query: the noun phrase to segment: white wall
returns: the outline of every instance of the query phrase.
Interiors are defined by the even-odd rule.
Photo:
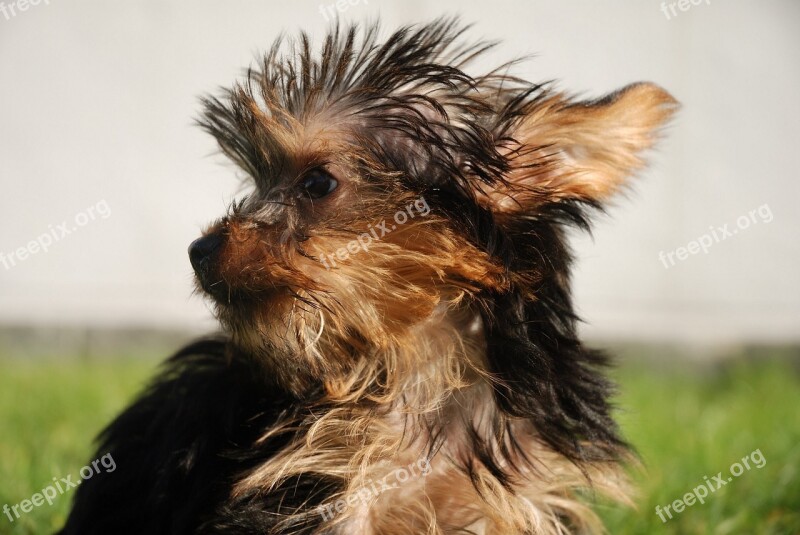
[[[577,301],[594,337],[695,341],[796,341],[800,332],[800,256],[797,159],[800,118],[800,4],[794,0],[756,2],[707,0],[667,20],[659,1],[445,1],[429,2],[361,0],[340,15],[346,20],[382,17],[386,25],[427,20],[441,13],[457,13],[477,25],[475,34],[505,39],[496,60],[535,53],[522,72],[533,80],[560,79],[560,86],[593,97],[639,79],[650,79],[671,90],[685,107],[633,192],[596,227],[595,240],[578,239]],[[214,143],[191,124],[198,111],[197,96],[229,82],[280,32],[303,28],[319,36],[327,23],[318,10],[333,1],[148,1],[51,0],[18,12],[17,0],[4,0],[8,17],[0,10],[0,254],[13,251],[95,205],[96,219],[8,269],[0,262],[0,324],[208,326],[210,314],[200,298],[191,296],[191,272],[185,249],[206,222],[220,214],[237,191],[233,170],[214,154]],[[766,203],[773,216],[666,270],[658,257],[725,223],[733,228],[738,217]]]

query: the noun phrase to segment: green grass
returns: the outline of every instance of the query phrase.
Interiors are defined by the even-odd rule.
[[[154,369],[155,362],[118,361],[108,362],[33,363],[0,360],[0,504],[18,504],[52,483],[54,478],[72,476],[73,482],[93,453],[92,439],[100,430],[144,384]],[[6,515],[0,516],[0,534],[49,534],[64,523],[72,497],[70,492],[57,497],[52,506],[45,503],[11,523]]]
[[[607,506],[599,508],[611,534],[800,534],[800,380],[789,364],[742,362],[703,372],[679,363],[670,368],[628,364],[615,372],[622,388],[617,404],[623,409],[619,418],[625,433],[641,455],[645,468],[632,474],[640,490],[639,510]],[[75,476],[92,454],[91,439],[141,386],[154,369],[153,361],[74,362],[59,364],[0,360],[0,505],[20,503],[52,482],[53,477]],[[753,467],[707,498],[705,504],[694,504],[664,524],[654,512],[656,505],[668,505],[721,471],[727,479],[729,466],[759,448],[767,462],[761,469]],[[63,523],[72,495],[64,494],[51,506],[44,504],[12,523],[0,515],[0,534],[38,534],[51,532]]]
[[[622,389],[618,404],[626,409],[619,416],[625,435],[636,448],[644,464],[643,471],[632,473],[640,491],[637,511],[619,508],[602,511],[611,533],[642,534],[769,534],[800,535],[800,379],[796,370],[784,362],[734,363],[712,370],[687,369],[680,363],[672,370],[632,366],[623,367],[616,373]],[[706,498],[704,504],[696,503],[662,522],[655,512],[656,505],[663,507],[679,499],[720,472],[725,480],[731,476],[730,466],[759,449],[766,462],[760,469],[748,458],[751,467]]]

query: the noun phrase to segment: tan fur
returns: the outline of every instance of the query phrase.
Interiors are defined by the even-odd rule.
[[[336,515],[331,523],[341,535],[357,533],[384,535],[415,533],[438,534],[471,533],[490,535],[566,533],[575,528],[596,533],[601,527],[591,508],[574,499],[575,490],[590,488],[621,501],[627,500],[627,483],[616,466],[578,466],[549,450],[536,440],[536,432],[521,420],[513,424],[517,435],[525,438],[525,454],[532,466],[510,490],[503,487],[487,470],[478,468],[478,480],[472,483],[460,468],[471,462],[460,418],[473,422],[489,436],[489,421],[507,418],[496,409],[489,387],[491,379],[482,367],[482,348],[477,331],[465,336],[468,316],[462,311],[439,307],[435,315],[408,335],[411,339],[428,342],[424,348],[407,346],[396,355],[396,362],[415,363],[416,371],[397,375],[403,379],[393,390],[395,399],[364,397],[388,410],[375,409],[375,404],[356,405],[352,384],[330,384],[331,399],[339,398],[335,408],[310,417],[300,424],[306,431],[305,437],[238,483],[238,493],[254,488],[266,491],[287,477],[310,472],[347,480],[347,491],[328,500],[329,505],[338,500],[357,504]],[[397,469],[427,456],[424,446],[430,439],[418,422],[445,419],[456,423],[445,427],[446,441],[430,460],[431,474],[372,497],[365,507],[358,494]],[[287,430],[272,430],[268,436]]]
[[[598,101],[584,104],[575,104],[564,94],[554,94],[538,104],[522,121],[514,135],[517,144],[510,146],[507,150],[514,153],[514,169],[509,177],[509,188],[497,188],[489,193],[498,207],[506,211],[529,210],[545,199],[580,199],[598,202],[606,200],[619,190],[629,176],[644,165],[641,154],[656,143],[662,127],[677,109],[678,103],[670,94],[654,84],[640,83],[631,85]]]

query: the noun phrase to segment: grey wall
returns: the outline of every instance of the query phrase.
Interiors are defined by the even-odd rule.
[[[191,124],[198,110],[197,95],[228,83],[280,32],[303,28],[318,36],[327,24],[319,10],[333,1],[134,1],[130,2],[43,0],[21,12],[18,0],[6,0],[0,18],[0,254],[0,324],[125,325],[205,328],[212,324],[206,304],[191,295],[191,272],[185,250],[206,222],[219,215],[238,191],[233,169],[215,154],[213,143]],[[578,238],[577,301],[594,337],[714,342],[759,341],[796,341],[800,332],[800,253],[797,173],[800,70],[800,3],[793,0],[756,2],[707,0],[666,17],[659,1],[447,1],[427,2],[356,0],[340,16],[346,20],[366,20],[380,15],[387,26],[428,19],[441,13],[458,13],[477,24],[476,34],[505,39],[495,59],[535,53],[520,72],[534,80],[559,79],[561,87],[593,97],[638,79],[652,79],[670,90],[685,107],[628,198],[620,198],[608,217],[597,225],[594,241]],[[752,224],[707,249],[666,268],[659,258],[720,226],[735,230],[737,218],[763,206]],[[15,250],[51,231],[60,239],[20,260]],[[60,237],[62,220],[77,230]]]

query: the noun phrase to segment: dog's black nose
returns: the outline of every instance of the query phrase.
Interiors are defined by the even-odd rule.
[[[191,263],[196,273],[199,275],[208,270],[210,264],[213,264],[221,249],[225,239],[217,233],[204,236],[192,242],[189,247],[188,251]]]

